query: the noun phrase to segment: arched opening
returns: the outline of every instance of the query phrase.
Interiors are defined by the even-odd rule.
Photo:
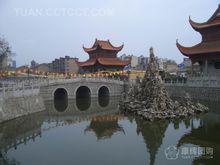
[[[66,89],[62,88],[60,88],[56,89],[56,91],[54,93],[54,99],[68,99],[68,95]]]
[[[110,95],[109,90],[106,86],[103,86],[99,88],[98,93],[98,97],[109,97],[109,93]]]
[[[76,105],[79,110],[84,111],[88,109],[89,109],[89,108],[91,104],[91,93],[90,89],[86,86],[81,86],[77,89],[76,94]]]
[[[55,109],[59,112],[63,112],[67,109],[68,105],[68,95],[66,89],[62,88],[58,88],[54,93],[54,105]]]
[[[107,95],[106,97],[100,97],[98,98],[98,102],[101,107],[107,107],[109,104],[110,99]]]
[[[77,89],[76,94],[76,98],[87,98],[91,96],[91,92],[89,88],[86,86],[81,86]]]
[[[98,100],[99,104],[101,107],[105,107],[108,106],[109,102],[109,97],[110,93],[109,95],[109,89],[105,86],[101,86],[103,87],[99,88],[98,93]]]
[[[87,97],[83,98],[76,98],[76,104],[77,108],[81,111],[85,111],[88,110],[91,104],[91,98],[90,97]]]

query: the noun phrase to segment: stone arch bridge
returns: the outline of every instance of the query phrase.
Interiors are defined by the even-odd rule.
[[[74,99],[78,96],[80,97],[89,96],[93,97],[104,96],[108,95],[109,96],[120,96],[125,90],[125,84],[123,81],[111,79],[103,78],[78,78],[76,79],[70,79],[56,80],[47,82],[47,84],[41,86],[40,90],[40,94],[43,98],[45,100],[52,100],[57,96],[61,96],[65,95],[68,99]]]

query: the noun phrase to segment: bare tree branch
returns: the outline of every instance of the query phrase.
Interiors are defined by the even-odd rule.
[[[9,59],[12,55],[12,53],[11,48],[9,44],[5,39],[4,37],[0,37],[0,69],[5,69],[3,68],[7,67],[7,62],[5,65],[5,60]]]

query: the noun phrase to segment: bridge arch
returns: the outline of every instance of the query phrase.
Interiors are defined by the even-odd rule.
[[[99,99],[100,98],[103,97],[109,97],[110,95],[110,91],[109,87],[108,87],[104,85],[103,85],[99,87],[97,92],[98,94]]]
[[[57,99],[68,99],[68,92],[66,88],[60,87],[58,88],[56,88],[53,93],[54,100]]]
[[[54,92],[54,108],[59,112],[63,112],[67,109],[68,105],[68,93],[66,89],[64,88],[57,88]]]
[[[76,88],[75,95],[76,98],[86,98],[91,97],[91,91],[89,87],[85,86],[80,86]]]

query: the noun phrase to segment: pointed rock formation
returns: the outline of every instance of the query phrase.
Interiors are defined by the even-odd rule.
[[[132,112],[146,119],[152,120],[157,119],[172,118],[197,114],[195,113],[207,112],[208,108],[204,106],[199,103],[195,104],[189,98],[188,94],[186,94],[186,97],[179,102],[178,101],[174,101],[170,98],[162,80],[159,74],[158,68],[156,62],[152,46],[150,49],[150,58],[148,66],[144,77],[141,83],[139,79],[137,79],[136,83],[131,86],[128,96],[125,100],[120,103],[120,109],[125,112]]]

